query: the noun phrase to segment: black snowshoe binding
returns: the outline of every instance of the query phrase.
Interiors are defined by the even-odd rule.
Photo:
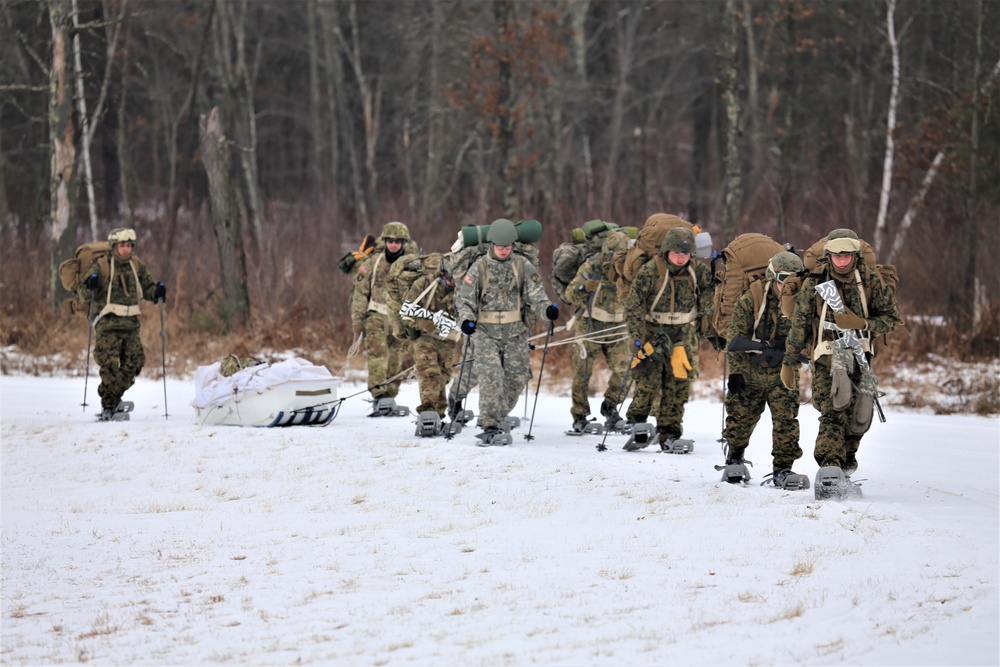
[[[694,441],[689,439],[678,438],[670,436],[660,442],[661,451],[664,453],[677,454],[687,454],[693,452],[694,446]]]
[[[583,418],[575,419],[570,431],[566,431],[566,435],[577,436],[581,436],[585,434],[603,435],[604,431],[604,426],[600,424],[596,423],[596,418],[589,419]]]
[[[850,477],[839,467],[833,466],[823,466],[817,472],[814,487],[814,492],[816,500],[831,499],[839,499],[843,500],[860,499],[863,495],[859,484],[851,481]]]
[[[511,445],[513,441],[509,431],[498,427],[489,427],[475,437],[480,441],[476,445],[482,447]]]
[[[810,482],[808,476],[801,474],[794,473],[791,469],[783,469],[766,476],[760,485],[764,486],[771,483],[776,489],[791,490],[808,490],[810,487]]]
[[[653,428],[651,424],[643,422],[632,425],[630,437],[623,447],[624,451],[635,451],[643,449],[651,444],[653,439]]]
[[[713,467],[718,471],[722,471],[721,481],[733,484],[747,484],[751,478],[747,465],[752,466],[752,462],[739,458],[729,458],[724,465],[717,465]]]
[[[409,408],[405,406],[397,406],[394,398],[376,398],[371,400],[372,408],[372,412],[366,416],[371,417],[383,417],[387,416],[404,417],[410,414]]]
[[[97,417],[98,421],[130,421],[129,413],[134,410],[134,403],[130,401],[120,401],[116,409],[104,409]]]
[[[603,431],[614,433],[619,433],[623,434],[629,432],[629,426],[625,420],[621,417],[613,405],[608,404],[605,400],[601,407],[601,413],[605,420],[603,427]]]
[[[418,437],[434,437],[442,434],[447,430],[447,425],[441,419],[437,412],[433,411],[425,411],[420,413],[418,417],[415,435]]]
[[[459,429],[470,422],[475,418],[474,411],[462,408],[462,401],[448,398],[448,415],[451,421],[460,424]]]

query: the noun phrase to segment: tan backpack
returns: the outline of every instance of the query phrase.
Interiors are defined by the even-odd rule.
[[[758,233],[746,233],[738,236],[712,260],[713,281],[714,285],[712,326],[719,337],[725,337],[732,314],[735,303],[754,281],[764,279],[767,266],[772,257],[786,248],[766,235]]]

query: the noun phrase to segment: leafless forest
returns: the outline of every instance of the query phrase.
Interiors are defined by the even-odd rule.
[[[321,340],[347,330],[348,281],[335,266],[340,256],[389,220],[403,220],[424,250],[446,250],[463,224],[486,224],[500,216],[543,221],[542,272],[547,275],[552,249],[584,221],[595,217],[635,226],[657,211],[681,214],[712,232],[717,250],[739,233],[758,230],[803,249],[835,227],[852,227],[875,246],[881,261],[898,265],[903,316],[940,315],[961,331],[986,326],[986,352],[996,354],[1000,180],[1000,0],[727,0],[709,1],[555,0],[540,2],[504,0],[3,0],[0,8],[0,218],[2,239],[3,345],[32,345],[60,322],[56,306],[65,296],[52,269],[78,245],[123,225],[137,228],[138,253],[168,286],[173,333],[295,330],[290,339]]]

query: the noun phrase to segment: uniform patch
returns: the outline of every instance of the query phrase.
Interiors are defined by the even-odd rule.
[[[360,271],[363,273],[368,273],[369,269],[369,268],[367,264],[360,266]]]
[[[535,273],[531,275],[531,279],[534,283],[538,284],[541,283],[541,279],[539,275],[540,274]]]
[[[467,274],[463,279],[464,282],[469,285],[473,285],[474,283],[472,276]]]

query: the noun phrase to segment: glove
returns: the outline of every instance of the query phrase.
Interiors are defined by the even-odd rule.
[[[93,291],[98,289],[99,285],[99,278],[97,274],[92,274],[88,276],[85,282],[85,286],[89,289]]]
[[[471,320],[466,319],[462,323],[460,327],[462,332],[466,335],[470,336],[475,333],[476,326],[476,322]]]
[[[631,368],[636,371],[642,372],[652,364],[652,356],[655,352],[655,348],[648,342],[644,344],[639,340],[635,340],[634,345],[638,348],[635,352],[631,364]]]
[[[686,351],[683,345],[678,345],[673,348],[671,356],[671,365],[674,377],[681,379],[686,379],[688,375],[687,371],[694,370],[689,362]]]
[[[833,313],[837,326],[843,329],[864,330],[868,327],[867,321],[863,318],[858,316],[849,309],[845,309],[845,314]]]
[[[558,303],[553,302],[553,303],[546,307],[545,314],[546,318],[552,321],[558,320],[559,312]]]
[[[412,327],[407,324],[403,324],[403,331],[406,338],[412,341],[417,339],[423,334],[419,329]]]
[[[156,303],[165,302],[166,294],[166,285],[162,282],[158,282],[155,287],[154,294],[154,302]]]
[[[586,280],[584,283],[584,291],[588,293],[595,293],[599,285],[599,281],[595,280]]]
[[[782,365],[780,375],[781,380],[786,389],[793,392],[798,392],[798,385],[795,372],[795,367],[787,365]]]
[[[737,395],[743,394],[747,389],[747,384],[744,375],[740,374],[730,374],[728,377],[728,389],[729,393]]]
[[[369,233],[363,240],[359,248],[360,253],[364,256],[369,255],[375,249],[376,245],[376,240],[374,236]]]

